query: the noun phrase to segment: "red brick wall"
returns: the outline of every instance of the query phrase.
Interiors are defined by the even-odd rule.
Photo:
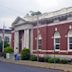
[[[46,46],[47,41],[46,43],[47,40],[47,34],[46,36],[47,27],[41,27],[43,28],[39,28],[42,38],[42,50],[46,50],[47,47]],[[34,29],[33,32],[33,49],[36,50],[37,48],[37,39],[36,41],[37,35],[37,29]]]
[[[66,35],[68,34],[69,29],[69,25],[71,25],[71,23],[66,23],[68,24],[63,24],[51,26],[49,26],[47,30],[48,30],[48,43],[47,41],[48,45],[47,43],[48,47],[46,48],[50,50],[53,49],[54,41],[53,43],[53,38],[51,37],[53,37],[55,32],[55,28],[57,28],[57,30],[60,34],[61,38],[60,39],[60,50],[67,50],[67,39]]]
[[[50,26],[44,27],[39,28],[42,36],[42,50],[53,50],[54,46],[54,42],[53,37],[55,32],[55,28],[57,28],[57,30],[60,34],[61,38],[60,39],[60,50],[67,50],[68,46],[67,45],[67,37],[66,37],[68,33],[69,29],[69,25],[72,25],[71,23],[65,23],[67,24],[62,24]],[[35,28],[33,31],[33,47],[34,51],[37,47],[36,48],[37,43],[35,39],[37,36],[37,32]],[[62,52],[62,54],[71,54],[71,52],[69,53]],[[48,54],[50,52],[44,52]],[[58,53],[61,54],[61,52]],[[43,52],[42,51],[42,53],[43,53]]]
[[[12,32],[11,35],[11,47],[14,48],[14,32]]]

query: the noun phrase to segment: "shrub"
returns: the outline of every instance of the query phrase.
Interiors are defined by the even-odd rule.
[[[39,62],[44,62],[44,57],[39,57]]]
[[[48,59],[52,57],[46,56],[48,57],[44,57],[44,61],[47,62],[48,62]]]
[[[5,48],[4,49],[4,53],[12,53],[13,52],[13,48],[7,47]]]
[[[54,58],[49,58],[48,61],[50,63],[54,63]]]
[[[24,48],[21,53],[21,59],[24,60],[29,60],[30,58],[30,50],[28,48]]]
[[[58,58],[49,58],[48,61],[50,63],[60,63],[60,59]]]
[[[31,61],[37,61],[37,56],[33,55],[31,55],[30,58]]]
[[[60,58],[54,58],[54,62],[56,63],[60,63]]]
[[[61,58],[60,63],[65,64],[69,63],[68,62],[68,60],[64,59],[62,59]]]

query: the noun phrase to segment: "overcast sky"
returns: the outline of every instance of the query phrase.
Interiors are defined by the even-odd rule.
[[[27,13],[30,11],[41,11],[42,13],[47,12],[58,10],[65,7],[72,7],[72,0],[0,0],[0,28],[4,27],[3,26],[4,23],[6,27],[11,27],[11,23],[14,21],[17,16],[22,16],[23,18],[26,14]]]

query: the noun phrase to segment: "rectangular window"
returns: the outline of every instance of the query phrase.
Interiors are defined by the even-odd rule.
[[[72,37],[69,37],[69,49],[72,49]]]
[[[55,38],[55,50],[59,50],[60,48],[59,49],[60,45],[59,38]]]
[[[40,40],[42,39],[38,40],[38,49],[42,49],[42,40]]]

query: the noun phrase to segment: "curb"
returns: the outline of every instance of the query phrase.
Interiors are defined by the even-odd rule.
[[[2,62],[10,63],[23,65],[35,67],[39,67],[43,68],[54,69],[63,71],[68,72],[72,72],[72,65],[64,64],[57,64],[45,63],[33,61],[24,61],[20,60],[18,61],[7,59],[0,59],[1,63]]]

